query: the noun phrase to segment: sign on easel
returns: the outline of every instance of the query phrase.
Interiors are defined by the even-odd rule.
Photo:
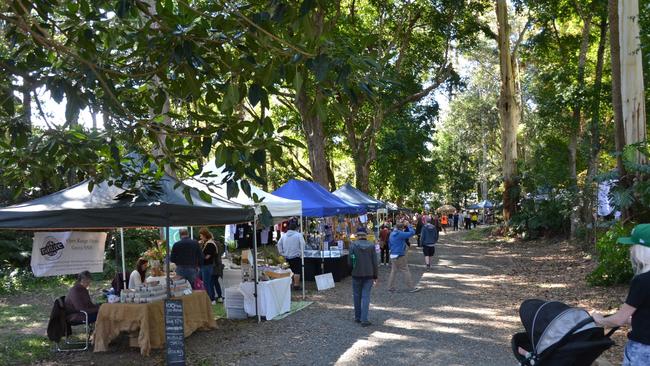
[[[164,303],[165,326],[166,346],[166,357],[167,365],[185,365],[184,334],[184,329],[183,306],[182,300],[171,300],[167,299]]]

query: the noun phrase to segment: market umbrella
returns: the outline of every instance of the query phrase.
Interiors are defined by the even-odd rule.
[[[457,210],[454,206],[446,204],[436,209],[436,212],[444,214],[447,214],[456,212]]]

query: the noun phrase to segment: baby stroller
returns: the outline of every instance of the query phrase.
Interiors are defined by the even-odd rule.
[[[514,334],[512,338],[512,349],[521,366],[589,366],[606,350],[615,344],[610,338],[616,328],[611,330],[606,335],[603,328],[596,325],[588,312],[582,309],[571,307],[563,303],[555,301],[546,301],[535,299],[529,299],[522,303],[519,310],[520,317],[526,332]],[[524,356],[518,352],[520,346],[529,353]]]

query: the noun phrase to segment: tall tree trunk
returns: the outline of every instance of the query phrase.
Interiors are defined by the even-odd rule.
[[[590,14],[583,14],[583,21],[582,37],[578,60],[577,81],[579,96],[575,103],[573,110],[573,125],[571,131],[569,146],[569,166],[571,185],[571,189],[575,196],[573,200],[573,206],[571,211],[570,224],[570,234],[571,238],[575,238],[580,219],[580,208],[583,206],[578,195],[577,168],[577,148],[578,142],[582,133],[582,105],[584,102],[583,98],[585,87],[585,65],[590,42],[591,22],[591,18]]]
[[[481,165],[479,170],[480,174],[480,187],[481,197],[482,201],[486,201],[488,197],[487,167],[488,162],[488,158],[487,133],[485,123],[481,117],[479,117],[482,133],[482,156]]]
[[[583,221],[587,227],[594,227],[594,202],[596,202],[597,185],[594,179],[598,171],[598,158],[600,151],[600,141],[599,130],[600,116],[599,112],[602,86],[602,81],[605,49],[607,38],[607,18],[602,18],[600,24],[600,35],[597,53],[597,59],[592,104],[592,117],[590,129],[590,150],[587,177],[582,194],[584,201]],[[586,243],[593,244],[594,236],[593,231],[588,231]]]
[[[295,104],[301,116],[303,130],[305,135],[308,150],[310,166],[313,180],[327,189],[329,187],[328,166],[328,161],[325,150],[325,135],[322,121],[320,115],[311,107],[318,102],[318,99],[311,103],[304,85],[296,95]],[[315,99],[322,98],[321,91],[317,89]]]
[[[625,129],[623,121],[621,85],[621,68],[619,34],[618,5],[618,0],[608,0],[608,12],[610,28],[610,47],[612,78],[612,104],[614,113],[615,131],[615,148],[617,153],[617,170],[621,179],[619,183],[624,187],[627,186],[626,173],[622,158],[622,152],[625,145]],[[622,210],[623,217],[628,218],[627,210]]]
[[[502,127],[503,180],[504,184],[503,201],[503,213],[504,219],[507,223],[516,211],[519,193],[517,173],[517,131],[521,116],[520,98],[518,96],[518,89],[516,52],[510,50],[510,27],[508,21],[508,6],[505,0],[498,0],[496,8],[498,28],[498,46],[499,52],[501,85],[498,106]]]
[[[625,129],[625,144],[633,144],[646,140],[645,104],[642,60],[639,37],[639,11],[638,0],[626,0],[618,2],[621,76],[621,84],[622,116]],[[645,163],[645,157],[637,152],[637,163]]]

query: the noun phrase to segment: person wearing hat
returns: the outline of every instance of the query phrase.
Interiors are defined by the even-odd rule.
[[[606,327],[618,327],[631,323],[631,330],[628,334],[628,340],[625,347],[623,366],[633,366],[650,365],[650,224],[640,224],[634,228],[630,237],[622,237],[617,240],[618,244],[630,245],[630,258],[635,275],[632,279],[627,297],[624,303],[614,315],[606,316],[596,312],[592,316],[597,324]]]
[[[371,325],[368,319],[371,289],[376,282],[378,277],[378,260],[374,244],[367,240],[367,234],[364,227],[357,227],[356,239],[352,244],[349,251],[348,261],[352,269],[352,284],[355,322],[360,323],[363,327]]]

